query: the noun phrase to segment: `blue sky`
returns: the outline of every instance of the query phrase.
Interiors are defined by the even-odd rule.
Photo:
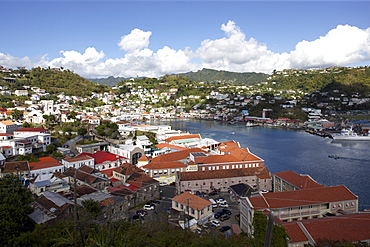
[[[242,72],[260,72],[271,73],[273,69],[324,67],[336,65],[343,66],[370,65],[370,2],[366,1],[197,1],[72,1],[0,1],[2,33],[0,40],[0,65],[10,69],[18,66],[35,67],[65,67],[87,78],[114,76],[149,76],[156,77],[166,74],[193,71],[204,68]]]

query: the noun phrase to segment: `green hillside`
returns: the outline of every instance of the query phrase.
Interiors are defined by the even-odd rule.
[[[223,83],[232,84],[251,84],[263,81],[267,79],[268,75],[263,73],[247,72],[241,73],[225,71],[221,71],[209,69],[203,69],[196,72],[190,72],[178,74],[188,78],[191,80],[201,82],[209,82],[218,83],[225,84]]]
[[[352,68],[344,67],[333,67],[324,69],[306,70],[291,69],[277,72],[275,71],[268,81],[270,83],[265,87],[270,87],[277,90],[300,90],[307,93],[310,93],[316,90],[323,91],[339,90],[341,92],[350,94],[355,93],[365,97],[370,95],[370,67],[365,67]]]
[[[16,78],[16,83],[3,83],[3,85],[7,85],[11,90],[24,89],[23,86],[38,87],[46,90],[46,92],[52,95],[63,93],[66,95],[85,96],[90,96],[91,92],[95,92],[99,93],[110,90],[107,86],[96,83],[83,78],[69,70],[58,69],[42,68],[38,67],[30,70],[29,71],[24,69],[11,71],[18,76],[9,76],[8,73],[0,73],[0,78],[8,77],[12,77]]]

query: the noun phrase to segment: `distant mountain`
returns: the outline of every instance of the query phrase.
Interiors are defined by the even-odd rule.
[[[119,77],[115,77],[111,76],[107,78],[87,78],[87,80],[101,84],[112,87],[117,85],[120,82],[128,79],[129,78]]]
[[[210,69],[203,69],[196,72],[179,73],[179,75],[186,77],[193,81],[214,83],[243,84],[253,84],[257,82],[265,81],[268,78],[269,74],[250,72],[244,72],[242,73],[225,71],[221,71]]]

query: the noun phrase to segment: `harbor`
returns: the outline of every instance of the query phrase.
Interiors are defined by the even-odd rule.
[[[329,138],[320,138],[315,135],[309,135],[303,130],[296,130],[261,126],[250,128],[246,128],[245,123],[228,124],[223,122],[215,121],[205,121],[193,119],[182,120],[176,119],[162,120],[151,121],[151,124],[166,124],[171,125],[173,129],[178,129],[186,131],[190,133],[198,133],[204,138],[212,138],[220,142],[234,140],[240,143],[243,148],[248,148],[258,156],[265,160],[265,164],[269,169],[273,173],[290,170],[300,174],[308,174],[319,183],[328,186],[345,185],[359,197],[360,209],[370,208],[370,186],[363,182],[368,180],[368,174],[370,174],[370,159],[368,156],[368,150],[370,150],[370,142],[363,142],[336,140]],[[340,159],[329,158],[328,155],[337,155]]]

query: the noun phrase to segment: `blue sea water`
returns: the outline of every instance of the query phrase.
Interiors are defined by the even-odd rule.
[[[249,148],[250,151],[264,160],[266,165],[271,173],[291,170],[299,174],[308,174],[319,183],[326,186],[344,185],[359,197],[359,210],[370,209],[370,184],[369,180],[370,170],[370,141],[335,141],[331,139],[309,134],[303,131],[264,127],[247,127],[242,123],[231,124],[223,122],[199,120],[190,119],[192,120],[163,120],[151,122],[151,124],[164,124],[171,125],[173,129],[178,129],[187,131],[194,134],[199,133],[204,138],[212,138],[220,142],[233,140],[239,142],[242,148]],[[336,155],[340,157],[339,159],[328,158],[328,155]]]

